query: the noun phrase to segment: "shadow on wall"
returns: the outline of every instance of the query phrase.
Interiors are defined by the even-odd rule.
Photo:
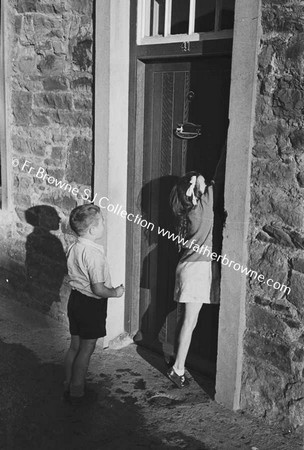
[[[47,205],[40,205],[29,208],[25,213],[25,217],[28,223],[34,227],[33,231],[28,235],[26,243],[26,258],[25,262],[26,276],[26,284],[28,293],[41,304],[42,308],[47,312],[51,309],[52,304],[60,302],[60,291],[64,278],[67,273],[67,269],[66,256],[61,241],[54,235],[51,232],[59,229],[60,221],[61,220],[55,208]]]

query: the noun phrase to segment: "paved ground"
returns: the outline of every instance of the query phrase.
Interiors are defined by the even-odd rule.
[[[62,399],[62,387],[63,375],[62,362],[68,343],[68,334],[65,326],[25,307],[8,298],[0,298],[0,393],[0,448],[7,450],[131,450],[148,449],[233,450],[237,449],[266,450],[295,450],[304,448],[300,434],[277,428],[270,428],[267,424],[241,412],[233,413],[211,400],[207,392],[212,392],[212,383],[192,373],[191,386],[184,390],[175,389],[164,375],[166,368],[165,362],[159,356],[132,344],[120,350],[104,350],[98,347],[92,359],[88,382],[88,403],[75,409]]]

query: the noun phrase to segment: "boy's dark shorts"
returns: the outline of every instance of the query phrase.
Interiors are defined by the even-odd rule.
[[[83,339],[96,339],[100,337],[104,337],[106,334],[107,301],[107,299],[99,299],[87,296],[80,292],[73,289],[71,292],[68,303],[68,312],[70,335],[77,335]]]

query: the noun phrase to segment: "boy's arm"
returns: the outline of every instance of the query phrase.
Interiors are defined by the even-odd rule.
[[[96,296],[105,298],[114,297],[118,297],[122,295],[119,291],[119,287],[117,288],[107,288],[104,284],[104,282],[99,282],[91,285],[92,292],[96,295]]]
[[[106,287],[105,284],[107,277],[107,263],[105,257],[100,254],[90,255],[86,259],[86,264],[87,268],[88,276],[90,280],[90,286],[93,293],[98,297],[104,298],[115,297],[120,297],[124,294],[124,289],[123,285],[115,287]]]

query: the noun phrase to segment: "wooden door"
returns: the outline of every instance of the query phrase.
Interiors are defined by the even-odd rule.
[[[216,166],[227,133],[230,74],[230,58],[201,58],[189,59],[185,61],[153,62],[146,64],[145,84],[143,182],[140,201],[141,211],[143,218],[154,225],[154,230],[142,228],[141,249],[141,270],[139,311],[140,325],[136,340],[144,345],[167,354],[174,352],[182,310],[173,300],[175,270],[178,260],[178,246],[169,238],[168,233],[174,233],[173,217],[169,205],[169,194],[178,177],[191,169],[199,171],[207,178],[211,178]],[[204,367],[211,366],[215,361],[217,333],[217,308],[205,304],[202,311],[190,351],[196,361],[205,361]],[[192,140],[184,140],[177,137],[174,132],[178,124],[187,121],[202,125],[202,135]],[[217,243],[219,248],[222,234],[218,233]]]

